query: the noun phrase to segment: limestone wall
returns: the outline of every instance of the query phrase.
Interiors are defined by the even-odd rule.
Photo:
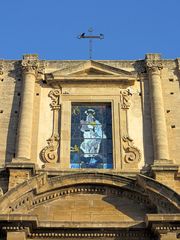
[[[16,137],[18,122],[19,113],[20,109],[21,91],[22,78],[21,76],[20,61],[0,61],[3,65],[2,72],[0,76],[0,168],[3,167],[5,163],[11,162],[12,158],[15,157],[15,151]]]
[[[152,164],[154,159],[153,152],[152,130],[151,121],[151,110],[149,96],[149,88],[148,77],[145,70],[143,61],[124,61],[100,61],[99,62],[110,66],[128,71],[133,71],[138,73],[138,77],[134,85],[130,87],[131,94],[130,101],[131,106],[128,111],[128,127],[129,135],[141,152],[141,160],[139,163],[139,169],[142,169],[146,165]],[[21,61],[1,61],[2,67],[2,73],[0,76],[0,167],[3,168],[6,163],[11,162],[15,156],[16,142],[16,138],[22,91],[22,76]],[[180,165],[180,152],[179,148],[180,132],[180,110],[179,105],[180,101],[179,86],[180,82],[178,61],[174,60],[163,60],[162,62],[164,67],[161,73],[161,77],[164,103],[167,127],[170,158]],[[40,152],[47,144],[46,140],[51,137],[53,120],[53,113],[49,106],[52,100],[48,97],[51,87],[41,81],[36,81],[35,86],[34,98],[33,127],[31,153],[31,158],[32,162],[37,163],[40,168],[43,163],[40,158]],[[83,63],[83,61],[46,61],[45,73],[47,74],[61,69],[68,68],[70,69]],[[64,93],[62,99],[69,101],[65,92],[70,91],[72,95],[77,95],[76,88],[70,88],[64,87]],[[108,91],[108,86],[106,86],[106,94],[116,95],[118,90],[112,90],[112,86]],[[84,89],[85,95],[90,96],[89,88]],[[96,90],[103,95],[103,88]]]

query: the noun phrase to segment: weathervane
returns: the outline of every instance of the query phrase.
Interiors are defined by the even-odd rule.
[[[89,59],[92,59],[92,53],[93,49],[92,42],[93,44],[93,39],[100,39],[100,40],[104,39],[104,35],[102,34],[96,35],[92,35],[93,29],[91,28],[88,29],[89,34],[87,35],[84,33],[80,34],[78,37],[78,39],[89,39]]]

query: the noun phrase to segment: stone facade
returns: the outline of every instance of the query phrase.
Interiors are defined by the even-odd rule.
[[[7,60],[0,60],[0,160],[0,239],[6,240],[55,239],[88,239],[159,240],[172,240],[180,238],[180,175],[179,171],[180,159],[180,150],[179,146],[180,138],[180,96],[179,92],[180,78],[180,59],[170,60],[161,59],[160,54],[147,54],[143,60],[125,61],[121,60],[111,61],[50,61],[40,60],[36,54],[27,54],[20,60],[13,61]],[[80,114],[80,109],[89,104],[90,108],[84,112],[85,119],[77,121],[77,135],[84,138],[80,144],[72,145],[73,115]],[[95,117],[95,109],[103,107],[111,109],[111,125],[102,125],[100,118]],[[72,156],[83,160],[79,164],[72,165]],[[91,148],[83,155],[82,144]],[[98,158],[102,149],[111,159],[102,154],[102,159]],[[95,136],[88,141],[87,134],[91,132]],[[94,149],[92,154],[92,144],[96,144]],[[87,123],[89,117],[94,120]],[[108,152],[111,145],[113,151]],[[96,134],[102,134],[101,138]],[[96,161],[100,163],[95,166]]]

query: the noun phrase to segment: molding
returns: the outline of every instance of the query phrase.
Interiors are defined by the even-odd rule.
[[[150,200],[162,211],[168,213],[180,213],[180,203],[179,194],[175,192],[175,191],[159,182],[151,178],[141,174],[140,173],[137,177],[137,181],[140,186],[145,190],[148,195]]]
[[[123,84],[133,85],[135,80],[137,79],[137,75],[133,72],[129,72],[124,70],[109,66],[105,64],[90,60],[80,64],[71,68],[67,68],[59,70],[56,71],[48,74],[46,74],[46,79],[47,83],[51,85],[59,83],[60,84],[69,84],[73,83],[80,84],[88,84],[95,83],[97,86],[98,82],[100,84],[104,83]]]
[[[166,171],[178,172],[179,166],[173,163],[173,160],[161,159],[159,160],[154,160],[154,164],[151,167],[151,168],[153,172]]]
[[[12,163],[8,163],[4,166],[9,170],[14,169],[27,169],[31,170],[32,175],[34,175],[36,170],[39,167],[34,163],[27,162],[27,159],[26,162],[22,160],[25,160],[21,158],[13,158],[12,161]]]
[[[66,222],[57,222],[39,221],[35,215],[30,216],[30,215],[15,214],[17,215],[11,214],[13,215],[0,215],[0,229],[3,233],[10,232],[25,232],[27,237],[33,239],[39,238],[46,239],[46,238],[57,239],[63,238],[70,239],[79,238],[83,239],[88,238],[92,239],[108,238],[112,239],[123,238],[127,239],[136,240],[141,238],[149,240],[154,240],[156,239],[153,232],[148,229],[145,224],[139,221],[125,222],[111,223],[113,222],[105,223],[95,223],[84,222],[86,223],[75,222],[75,227],[71,224],[68,225]]]
[[[51,99],[52,101],[50,105],[51,109],[53,112],[53,128],[51,137],[47,140],[47,144],[49,145],[42,149],[41,153],[41,157],[44,163],[57,163],[58,159],[58,151],[60,139],[58,128],[59,124],[58,125],[59,116],[58,118],[58,113],[60,110],[60,97],[61,91],[58,89],[54,89],[56,90],[51,90],[48,95]]]
[[[114,195],[132,200],[138,204],[145,204],[148,209],[154,210],[155,207],[160,208],[160,211],[167,213],[179,213],[179,196],[173,191],[162,184],[154,180],[141,175],[138,176],[138,181],[129,178],[116,175],[101,173],[77,173],[67,175],[48,178],[46,173],[32,177],[20,184],[3,195],[0,200],[0,205],[1,213],[8,214],[15,213],[21,209],[22,207],[24,212],[40,204],[51,201],[56,200],[60,197],[64,197],[65,195],[76,194],[85,194],[89,193],[106,194]],[[151,182],[145,182],[146,179]]]
[[[148,227],[153,230],[155,234],[159,235],[163,234],[164,235],[172,233],[176,234],[175,235],[180,232],[180,214],[176,213],[177,214],[147,214],[145,220],[147,228]],[[166,235],[166,239],[168,239],[168,235],[167,237]],[[175,238],[173,238],[173,239],[177,239]],[[171,238],[169,238],[170,240]],[[170,234],[169,236],[170,237]]]

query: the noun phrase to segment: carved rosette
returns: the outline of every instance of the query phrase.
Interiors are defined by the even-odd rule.
[[[163,67],[162,62],[161,61],[151,60],[152,61],[147,61],[146,66],[147,66],[147,70],[153,73],[158,72],[158,74]]]
[[[51,90],[48,95],[52,100],[50,106],[53,112],[53,128],[51,137],[47,140],[47,144],[49,145],[42,149],[41,153],[41,157],[44,163],[56,163],[58,160],[58,152],[60,137],[59,138],[58,123],[58,112],[60,109],[60,94],[61,94],[60,90],[56,89],[55,90]]]
[[[120,91],[121,101],[121,108],[124,109],[129,109],[130,107],[130,97],[132,94],[129,89],[124,90]]]
[[[123,136],[122,138],[124,153],[125,151],[124,162],[127,163],[138,163],[140,161],[141,157],[140,150],[136,147],[134,146],[133,139],[132,139],[128,136]]]

